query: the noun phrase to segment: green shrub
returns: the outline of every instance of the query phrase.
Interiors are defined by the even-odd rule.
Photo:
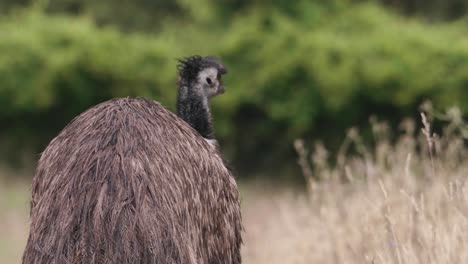
[[[430,99],[440,108],[456,104],[468,113],[468,47],[463,23],[427,25],[420,22],[401,18],[373,5],[357,5],[346,8],[322,8],[315,3],[302,2],[293,15],[272,9],[251,8],[233,17],[230,24],[215,23],[217,17],[195,12],[192,16],[201,16],[190,23],[172,21],[165,23],[161,31],[156,35],[126,34],[112,28],[99,28],[90,19],[59,16],[46,16],[36,12],[20,12],[0,19],[0,133],[11,142],[44,146],[69,120],[85,109],[109,98],[123,96],[141,96],[154,98],[172,109],[175,101],[176,58],[194,54],[216,54],[222,57],[231,72],[226,78],[228,92],[213,101],[218,136],[224,141],[224,147],[231,157],[241,165],[257,164],[259,160],[268,161],[292,152],[291,143],[294,138],[306,135],[335,139],[345,127],[364,122],[373,113],[394,120],[415,113],[418,105],[425,99]]]

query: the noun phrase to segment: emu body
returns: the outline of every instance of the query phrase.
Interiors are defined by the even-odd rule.
[[[30,233],[23,257],[23,263],[33,264],[38,263],[91,263],[189,263],[193,264],[240,263],[241,223],[239,195],[234,177],[224,164],[219,154],[193,129],[185,122],[156,102],[144,99],[130,99],[126,98],[107,101],[88,110],[77,117],[51,142],[42,154],[33,180],[30,219]]]

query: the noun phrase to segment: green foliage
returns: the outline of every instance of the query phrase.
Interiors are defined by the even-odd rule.
[[[290,150],[293,138],[313,135],[333,138],[345,127],[363,122],[373,113],[395,120],[404,115],[413,114],[422,100],[428,98],[441,108],[457,103],[468,114],[468,87],[468,40],[464,35],[465,22],[431,25],[404,19],[374,5],[364,4],[349,6],[342,1],[298,1],[287,9],[262,7],[262,1],[231,16],[227,24],[219,16],[221,7],[205,0],[200,8],[187,1],[179,1],[190,16],[189,21],[166,20],[156,35],[146,35],[139,33],[125,34],[113,28],[96,26],[88,17],[47,16],[35,11],[18,12],[3,18],[0,23],[0,133],[26,144],[37,142],[43,145],[73,117],[87,108],[111,97],[128,96],[142,96],[154,98],[172,109],[175,101],[176,58],[194,54],[216,54],[223,58],[230,71],[226,78],[228,89],[226,94],[213,100],[218,135],[233,159],[245,165]]]
[[[379,0],[383,3],[396,9],[405,14],[412,15],[423,16],[432,20],[451,20],[459,18],[465,15],[468,9],[468,2],[464,0],[427,0],[423,1],[415,0]]]
[[[83,19],[72,19],[65,17],[49,17],[30,12],[9,17],[0,23],[0,77],[0,121],[2,125],[0,132],[10,137],[18,137],[19,141],[30,144],[35,142],[24,141],[24,137],[43,144],[73,117],[90,106],[112,97],[139,96],[159,98],[164,101],[174,94],[173,80],[174,76],[175,60],[167,55],[175,53],[167,42],[141,35],[137,36],[126,36],[112,29],[99,29],[92,23]]]

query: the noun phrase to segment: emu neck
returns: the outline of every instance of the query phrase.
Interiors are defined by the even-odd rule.
[[[178,116],[188,123],[193,128],[198,131],[200,135],[207,139],[214,139],[211,118],[211,113],[208,104],[208,99],[204,96],[199,94],[195,94],[186,86],[183,85],[179,87],[179,92],[177,100],[177,112]]]

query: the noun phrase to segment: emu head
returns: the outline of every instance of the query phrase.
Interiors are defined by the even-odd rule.
[[[227,71],[223,64],[216,58],[212,56],[202,57],[197,55],[177,60],[179,63],[177,67],[179,72],[178,82],[179,84],[179,90],[183,94],[194,94],[203,96],[208,98],[220,94],[224,92],[224,86],[221,78],[223,74],[227,74]]]

